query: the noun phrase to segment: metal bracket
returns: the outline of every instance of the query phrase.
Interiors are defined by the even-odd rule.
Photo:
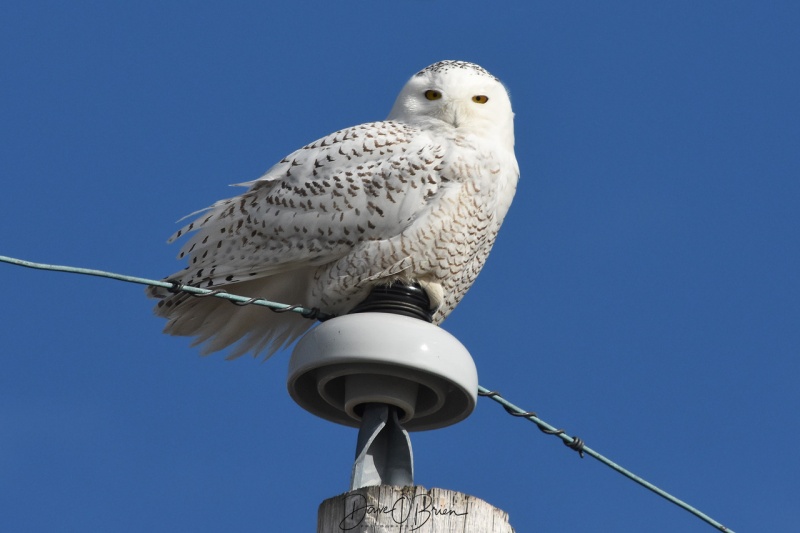
[[[351,478],[351,491],[363,487],[380,485],[409,486],[413,485],[413,456],[409,434],[400,424],[397,407],[381,403],[368,403],[363,405],[363,413],[357,441],[356,455]]]

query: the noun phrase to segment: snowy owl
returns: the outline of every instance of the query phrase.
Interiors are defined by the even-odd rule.
[[[345,314],[364,299],[373,287],[399,281],[420,284],[430,300],[435,324],[440,323],[460,301],[481,270],[513,198],[519,174],[514,151],[513,113],[508,93],[499,80],[477,64],[449,60],[436,63],[415,74],[403,87],[386,121],[368,123],[337,131],[291,153],[255,181],[241,184],[249,189],[239,196],[217,202],[171,237],[169,242],[191,232],[178,257],[188,260],[188,267],[165,280],[205,288],[222,288],[230,293],[317,308],[332,314]],[[148,296],[161,298],[154,313],[168,320],[164,333],[196,337],[205,354],[232,346],[231,358],[248,352],[270,355],[302,335],[314,323],[294,313],[275,314],[259,306],[235,306],[219,298],[200,298],[151,287]]]

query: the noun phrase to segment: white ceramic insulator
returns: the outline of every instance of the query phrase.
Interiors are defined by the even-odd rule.
[[[359,313],[335,318],[323,323],[306,334],[297,344],[290,360],[287,386],[291,396],[301,407],[322,418],[345,425],[359,427],[361,405],[372,402],[396,405],[402,412],[401,424],[410,431],[433,429],[450,425],[466,418],[475,407],[478,386],[477,371],[471,356],[459,341],[442,329],[421,320],[387,313]]]

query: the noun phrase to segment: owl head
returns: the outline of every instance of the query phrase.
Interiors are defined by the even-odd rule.
[[[424,128],[438,130],[456,130],[460,133],[487,136],[505,144],[512,149],[514,143],[513,126],[513,113],[508,92],[499,80],[483,68],[475,64],[461,61],[445,60],[431,65],[414,75],[405,85],[397,98],[388,118]]]

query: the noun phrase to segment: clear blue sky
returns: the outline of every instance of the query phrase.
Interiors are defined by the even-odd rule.
[[[401,2],[229,2],[215,6],[188,2],[3,2],[0,19],[0,254],[159,278],[181,267],[165,242],[180,217],[236,192],[225,185],[253,179],[290,151],[338,128],[383,118],[407,77],[438,59],[463,59],[481,64],[507,83],[516,112],[517,153],[522,175],[517,197],[483,274],[444,327],[463,342],[476,360],[482,385],[502,391],[508,398],[738,531],[791,531],[800,521],[797,460],[800,348],[800,3],[788,1],[568,2],[415,1]],[[347,490],[356,434],[303,412],[285,393],[288,352],[268,360],[201,358],[185,339],[165,337],[140,286],[0,265],[4,287],[0,310],[0,531],[314,531],[317,505]],[[517,531],[705,532],[714,529],[589,458],[584,459],[484,398],[470,418],[452,428],[413,435],[418,484],[471,493],[507,511]]]

